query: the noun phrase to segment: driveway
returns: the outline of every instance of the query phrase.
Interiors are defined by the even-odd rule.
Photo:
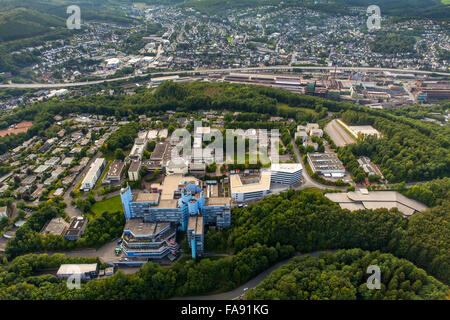
[[[72,251],[60,252],[62,251],[41,252],[36,254],[41,254],[45,253],[51,255],[49,254],[61,253],[67,256],[72,257],[83,257],[87,258],[92,257],[98,257],[101,262],[105,263],[117,260],[117,256],[115,254],[115,248],[117,247],[117,243],[118,239],[116,239],[107,243],[101,247],[97,250],[92,248],[81,249]]]

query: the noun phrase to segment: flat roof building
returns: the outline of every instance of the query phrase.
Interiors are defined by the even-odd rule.
[[[64,236],[65,240],[75,241],[79,239],[82,236],[87,225],[88,220],[86,217],[78,216],[80,217],[75,217],[71,222]]]
[[[139,179],[139,173],[141,166],[141,161],[137,160],[136,161],[132,161],[128,171],[128,176],[130,181],[138,181]]]
[[[137,138],[129,155],[129,158],[133,160],[142,160],[143,155],[145,150],[147,146],[147,139]]]
[[[374,209],[385,208],[387,209],[396,208],[406,216],[410,216],[416,212],[420,212],[429,208],[418,201],[408,198],[400,193],[395,191],[374,191],[368,192],[366,189],[357,191],[345,193],[332,193],[324,194],[327,198],[341,206],[341,208],[353,211],[367,209]]]
[[[345,168],[335,153],[308,153],[307,156],[308,162],[313,172],[324,175],[330,175],[334,177],[343,177],[345,174]]]
[[[119,182],[122,176],[124,167],[125,167],[125,163],[123,161],[119,160],[114,160],[112,164],[110,166],[108,172],[104,178],[104,182],[107,183]]]
[[[165,143],[157,143],[154,150],[151,155],[150,158],[150,160],[157,161],[155,160],[162,161],[163,159],[167,149],[167,144]]]
[[[59,217],[52,219],[46,223],[41,231],[41,234],[45,235],[49,234],[54,235],[63,235],[69,226],[69,225],[63,218]]]
[[[230,179],[231,193],[233,198],[238,202],[242,202],[254,199],[261,198],[267,195],[270,191],[271,175],[271,171],[262,171],[259,181],[250,183],[243,183],[239,175],[237,174],[230,175]]]
[[[62,264],[57,272],[57,277],[64,279],[68,278],[71,276],[78,275],[81,280],[88,280],[97,278],[99,269],[97,262],[92,264]]]
[[[100,177],[103,171],[106,166],[106,162],[104,158],[97,158],[91,166],[88,172],[82,182],[81,187],[84,191],[88,191],[94,188],[96,183]]]
[[[280,184],[293,185],[301,181],[302,177],[302,172],[303,168],[300,163],[284,163],[280,164],[271,164],[271,182]]]
[[[137,228],[142,236],[149,237],[153,234],[150,229],[155,228],[157,224],[161,226],[170,225],[176,232],[176,228],[187,232],[189,224],[192,228],[192,216],[199,216],[194,220],[202,222],[190,232],[196,242],[193,248],[193,254],[201,254],[203,250],[203,229],[200,230],[200,225],[207,224],[215,225],[219,228],[229,228],[231,221],[231,198],[209,197],[211,192],[205,197],[205,183],[193,177],[185,177],[181,174],[167,175],[162,184],[151,188],[156,189],[154,193],[144,192],[132,193],[129,187],[121,189],[121,198],[127,222],[126,230],[130,229],[128,234],[132,234],[137,239],[136,233],[130,230]],[[144,254],[134,252],[135,250],[128,245],[124,252],[131,255],[158,259],[170,256],[167,250]],[[178,251],[178,246],[171,236],[169,241],[173,242],[170,251]],[[189,241],[191,246],[191,237]],[[147,252],[150,249],[146,247]]]

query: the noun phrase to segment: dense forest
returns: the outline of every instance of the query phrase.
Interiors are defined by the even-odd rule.
[[[254,289],[250,289],[245,295],[245,299],[252,300],[274,300],[278,299],[287,300],[322,300],[326,299],[339,300],[365,300],[369,299],[408,300],[428,299],[426,300],[444,299],[447,295],[448,287],[432,277],[427,275],[425,271],[416,267],[409,261],[397,258],[390,254],[383,254],[378,251],[370,252],[359,249],[351,249],[349,250],[340,250],[334,254],[322,253],[318,259],[310,256],[295,257],[287,264],[274,271]],[[365,272],[370,265],[376,265],[380,267],[381,275],[381,290],[371,290],[367,288],[367,282],[370,275]]]
[[[378,32],[376,35],[376,39],[370,45],[371,51],[379,53],[388,54],[395,54],[414,53],[414,46],[416,42],[414,37],[406,34],[396,33]]]
[[[183,257],[168,269],[153,263],[146,263],[137,274],[125,275],[120,272],[108,279],[88,282],[79,290],[69,291],[65,285],[51,276],[38,276],[38,280],[32,273],[43,270],[33,266],[28,274],[20,276],[18,270],[11,269],[23,256],[15,258],[9,266],[0,267],[0,288],[4,298],[32,299],[38,297],[49,299],[163,299],[175,296],[197,295],[230,290],[252,278],[277,262],[293,255],[294,251],[307,252],[326,249],[359,248],[366,250],[388,252],[411,261],[446,284],[450,283],[449,247],[450,209],[447,203],[423,213],[417,213],[406,221],[397,210],[365,210],[354,212],[344,210],[324,197],[319,190],[310,189],[302,191],[291,191],[266,198],[256,205],[234,210],[232,217],[232,228],[226,232],[209,231],[205,242],[210,246],[225,245],[234,250],[234,256],[216,259],[203,258],[198,261]],[[329,258],[328,262],[318,261],[328,275],[333,278],[338,288],[340,283],[350,288],[349,296],[361,299],[398,298],[441,298],[445,287],[408,262],[378,253],[362,253],[349,251],[335,261]],[[370,296],[356,285],[362,283],[363,275],[353,272],[358,264],[361,269],[373,261],[382,262],[385,274],[382,282],[388,287],[381,295]],[[349,282],[341,272],[339,276],[327,273],[333,268],[356,274]],[[29,263],[37,259],[45,259],[40,256],[31,255]],[[303,292],[304,298],[310,298],[314,293]],[[318,271],[308,270],[311,277],[315,277]],[[324,268],[327,264],[335,267]],[[357,288],[354,292],[350,284]],[[348,262],[348,267],[341,266]],[[24,270],[31,269],[25,265]]]
[[[380,140],[374,136],[370,136],[359,142],[345,147],[355,156],[367,156],[382,168],[382,172],[389,182],[413,181],[420,181],[429,180],[438,177],[444,177],[450,174],[450,128],[436,125],[430,125],[428,130],[424,130],[419,127],[414,127],[416,122],[418,126],[421,121],[411,120],[407,123],[393,119],[374,116],[361,111],[345,111],[342,115],[343,120],[349,125],[372,125],[384,135]],[[345,164],[354,159],[343,150],[339,151]]]
[[[37,299],[81,299],[85,300],[106,299],[126,300],[147,299],[165,299],[176,296],[188,296],[208,293],[219,290],[230,290],[247,281],[268,268],[272,265],[293,255],[294,251],[292,246],[267,247],[258,244],[243,250],[234,256],[217,259],[204,258],[197,262],[190,259],[180,259],[169,268],[151,262],[146,264],[136,273],[126,275],[120,271],[111,277],[82,284],[81,290],[69,290],[65,282],[58,279],[52,274],[36,275],[37,272],[41,272],[56,266],[61,263],[75,263],[74,259],[66,260],[59,255],[53,256],[32,254],[15,258],[10,265],[0,265],[0,299],[18,299],[22,300]]]
[[[386,209],[351,211],[342,209],[322,195],[319,190],[310,189],[302,191],[291,191],[266,198],[254,205],[241,209],[233,209],[232,228],[227,232],[211,231],[207,233],[206,242],[210,250],[216,249],[222,251],[232,248],[235,253],[255,243],[273,246],[279,243],[283,245],[293,245],[297,251],[306,252],[329,249],[358,248],[366,250],[381,250],[409,260],[447,284],[450,284],[450,207],[448,201],[425,212],[415,214],[407,220],[395,209],[390,211]]]

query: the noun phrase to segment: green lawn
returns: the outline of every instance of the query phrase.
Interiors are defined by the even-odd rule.
[[[94,215],[99,215],[105,211],[112,212],[116,212],[118,211],[123,212],[123,209],[121,201],[120,195],[119,195],[103,201],[99,201],[97,202],[92,206],[91,211]]]
[[[442,4],[450,4],[450,0],[441,0]]]

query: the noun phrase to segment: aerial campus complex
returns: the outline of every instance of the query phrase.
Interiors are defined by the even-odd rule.
[[[230,227],[232,201],[237,203],[261,198],[269,194],[271,183],[293,185],[301,181],[302,175],[302,164],[273,164],[271,169],[261,171],[259,178],[252,178],[243,182],[237,173],[230,176],[231,191],[232,197],[216,197],[217,181],[213,180],[201,181],[196,178],[179,174],[167,175],[161,185],[151,192],[141,191],[134,193],[129,186],[121,190],[120,195],[125,214],[126,222],[120,247],[127,260],[123,260],[121,264],[130,265],[139,265],[149,260],[167,259],[174,260],[180,247],[176,240],[177,230],[186,233],[193,259],[204,253],[204,240],[205,226],[213,226],[219,229],[225,229]]]
[[[178,174],[166,177],[162,186],[156,193],[141,192],[133,194],[131,188],[127,187],[121,190],[121,197],[127,222],[125,226],[123,240],[120,246],[128,258],[134,257],[133,261],[145,261],[149,259],[161,259],[167,257],[173,260],[179,247],[175,241],[177,229],[188,233],[189,243],[194,258],[204,252],[204,229],[206,224],[216,226],[221,229],[230,228],[231,218],[231,198],[208,197],[208,188],[217,187],[217,181],[208,181],[204,183],[192,177],[184,177]],[[134,263],[130,259],[129,264]]]
[[[0,257],[0,300],[174,300],[227,300],[227,307],[247,299],[244,319],[251,318],[262,300],[450,300],[450,192],[450,0],[165,0],[50,0],[0,0]],[[169,318],[182,319],[185,315],[213,317],[214,308],[185,304],[184,310],[157,305]],[[268,302],[268,315],[277,317]],[[129,314],[135,308],[116,308]],[[215,307],[215,316],[225,311]]]

